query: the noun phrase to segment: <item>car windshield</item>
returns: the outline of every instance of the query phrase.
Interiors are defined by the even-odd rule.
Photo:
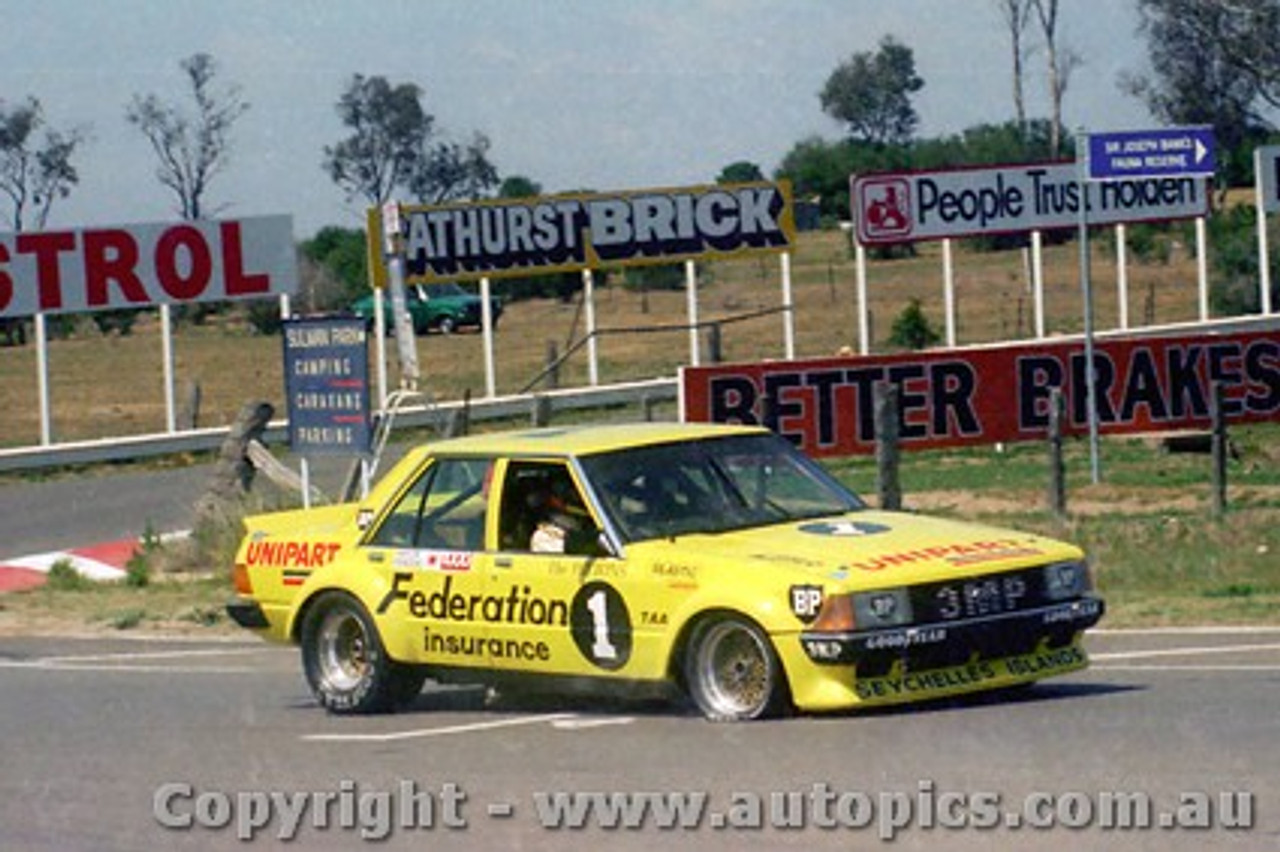
[[[584,457],[580,461],[601,504],[624,539],[630,541],[697,533],[713,533],[838,514],[865,507],[863,502],[781,438],[766,434],[697,440],[637,448]]]

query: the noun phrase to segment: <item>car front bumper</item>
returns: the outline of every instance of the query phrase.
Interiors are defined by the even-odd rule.
[[[856,665],[859,677],[882,676],[896,667],[903,671],[922,671],[957,665],[976,660],[1004,658],[1029,653],[1041,647],[1060,648],[1072,644],[1080,632],[1095,625],[1103,615],[1105,606],[1101,598],[1089,596],[1074,600],[1013,612],[975,618],[872,630],[837,633],[806,631],[800,634],[801,645],[810,662],[822,665]]]

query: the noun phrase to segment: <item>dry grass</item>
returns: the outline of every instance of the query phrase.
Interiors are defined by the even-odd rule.
[[[85,317],[71,339],[51,341],[49,348],[53,432],[55,442],[163,431],[165,418],[159,322],[150,314],[140,319],[130,337],[103,337]],[[179,410],[183,410],[194,383],[201,391],[200,426],[228,424],[247,400],[265,399],[283,409],[280,338],[259,336],[240,320],[227,316],[203,327],[181,326],[174,338]],[[844,346],[858,348],[855,274],[846,236],[835,231],[803,234],[792,263],[797,355],[804,357],[831,355]],[[1023,252],[979,253],[957,250],[955,260],[958,341],[963,344],[1031,336],[1033,319]],[[544,367],[551,343],[561,352],[583,335],[585,323],[578,305],[538,299],[511,304],[501,322],[495,344],[498,393],[515,393]],[[915,259],[873,263],[867,275],[874,351],[883,351],[892,321],[913,297],[920,299],[931,322],[941,331],[944,322],[940,246],[925,243]],[[700,320],[727,319],[782,303],[778,259],[767,257],[706,264],[700,289]],[[607,333],[598,344],[602,382],[672,374],[689,356],[689,332],[682,329],[644,334]],[[1130,317],[1135,325],[1145,317],[1162,323],[1196,318],[1195,264],[1184,257],[1170,264],[1129,266]],[[421,336],[416,343],[426,387],[442,400],[485,392],[481,335]],[[0,348],[0,446],[29,445],[39,441],[36,351],[29,346]],[[606,332],[641,326],[677,326],[688,321],[683,292],[634,293],[615,286],[597,290],[597,325]],[[1082,327],[1076,247],[1045,248],[1047,331],[1053,333],[1076,331]],[[724,326],[722,350],[729,361],[783,357],[783,318],[774,314]],[[1118,315],[1113,260],[1098,251],[1093,263],[1098,329],[1115,327]],[[584,348],[563,368],[561,386],[586,383],[586,353]]]

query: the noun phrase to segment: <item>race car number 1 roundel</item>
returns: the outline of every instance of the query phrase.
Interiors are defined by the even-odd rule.
[[[632,628],[629,612],[623,599],[616,589],[604,582],[594,581],[583,586],[574,597],[570,609],[570,627],[575,644],[586,659],[598,667],[608,670],[616,670],[625,665],[631,652]]]

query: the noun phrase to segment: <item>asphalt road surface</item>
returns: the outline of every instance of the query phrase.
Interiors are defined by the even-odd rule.
[[[191,529],[196,502],[208,487],[215,470],[212,462],[175,468],[99,468],[93,473],[40,480],[8,477],[0,481],[0,560],[142,536],[146,532],[159,534]],[[344,458],[323,458],[311,462],[313,483],[328,495],[340,492],[351,462]],[[390,445],[379,472],[384,472],[405,451],[405,445]],[[296,470],[300,462],[287,455],[282,459]]]
[[[0,850],[276,849],[289,836],[299,848],[528,849],[869,849],[890,836],[898,849],[1277,849],[1280,839],[1280,630],[1099,633],[1090,639],[1094,667],[1019,695],[945,702],[906,710],[715,725],[672,705],[533,698],[429,686],[411,709],[394,715],[354,718],[329,717],[314,704],[302,683],[296,651],[255,642],[44,638],[0,638]]]

